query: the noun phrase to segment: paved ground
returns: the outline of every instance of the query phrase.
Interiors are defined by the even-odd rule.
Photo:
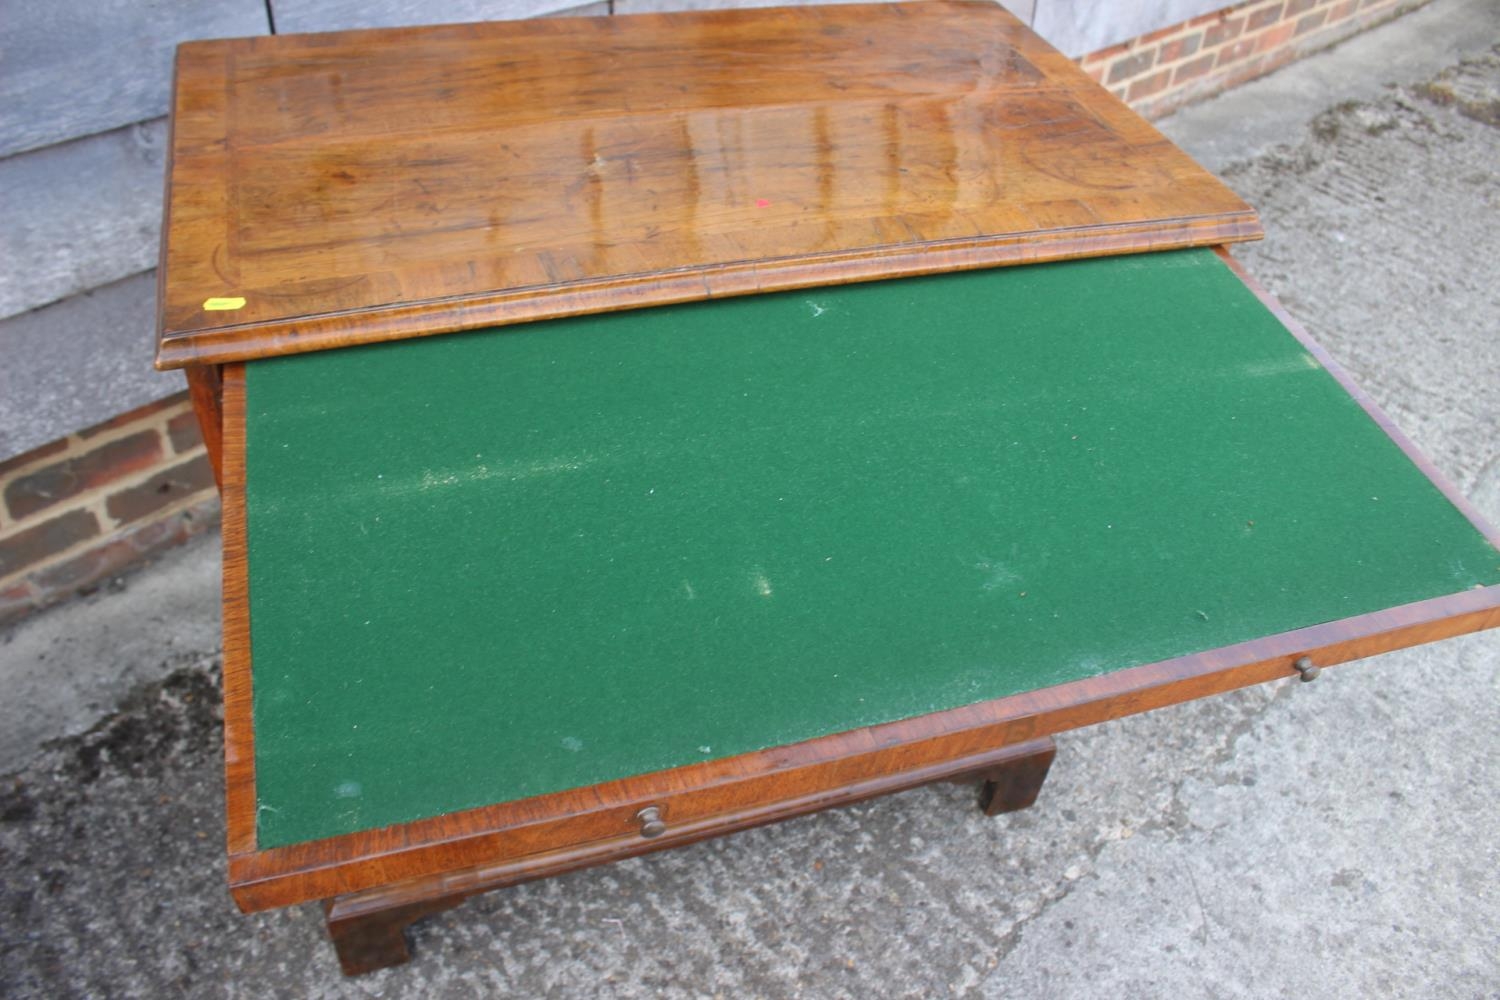
[[[926,789],[691,848],[494,894],[417,927],[413,965],[352,981],[341,980],[312,907],[241,917],[224,892],[212,539],[0,637],[0,913],[0,996],[257,996],[982,997],[1493,996],[1500,992],[1500,803],[1500,638],[1470,637],[1337,669],[1314,685],[1281,684],[1068,735],[1041,804],[998,822],[980,819],[963,788]],[[1492,520],[1500,517],[1500,37],[1500,12],[1490,0],[1438,0],[1429,9],[1166,124],[1264,213],[1268,241],[1241,254]]]

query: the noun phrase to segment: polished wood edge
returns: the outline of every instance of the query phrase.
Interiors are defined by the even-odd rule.
[[[188,384],[190,397],[201,434],[217,485],[222,493],[224,483],[222,453],[223,428],[222,389],[222,371],[219,365],[192,365],[184,369]]]
[[[1303,346],[1366,412],[1370,417],[1435,486],[1473,525],[1493,545],[1500,549],[1500,533],[1419,449],[1349,374],[1264,287],[1260,285],[1230,253],[1226,247],[1215,247],[1217,254],[1232,271],[1259,299]]]
[[[735,804],[755,797],[755,784],[774,780],[780,803],[829,802],[839,787],[859,782],[900,781],[952,761],[1075,728],[1297,674],[1293,662],[1306,655],[1321,667],[1500,625],[1500,584],[1384,610],[969,706],[813,739],[805,742],[405,824],[259,852],[230,852],[229,873],[232,896],[245,912],[339,895],[418,877],[483,866],[501,879],[541,877],[579,866],[582,858],[610,860],[636,845],[629,839],[579,844],[603,817],[624,835],[640,809],[653,804],[681,831],[727,830],[742,819]]]
[[[169,370],[159,361],[162,342],[167,325],[167,309],[168,293],[167,286],[169,242],[172,231],[172,192],[175,162],[177,107],[181,71],[179,55],[174,56],[170,94],[167,116],[163,173],[162,214],[155,272],[155,316],[157,335],[157,354],[154,364],[157,370]],[[190,368],[194,362],[186,361],[170,368]],[[219,482],[222,490],[222,478]]]
[[[765,803],[672,828],[654,840],[632,835],[612,840],[570,846],[530,857],[479,865],[461,871],[440,873],[333,897],[324,906],[329,920],[346,920],[441,897],[466,897],[571,871],[674,848],[823,810],[945,781],[977,781],[1004,770],[1006,766],[1042,757],[1049,766],[1055,754],[1055,742],[1047,738],[936,763],[897,775],[879,775],[855,783],[772,803]]]
[[[231,856],[256,850],[256,807],[251,655],[249,627],[247,541],[245,502],[245,376],[243,364],[225,365],[222,375],[223,427],[222,525],[223,563],[223,682],[227,844]]]
[[[517,324],[534,321],[753,294],[993,267],[1241,242],[1264,237],[1257,213],[1247,210],[1200,219],[1149,220],[1134,224],[1087,227],[930,243],[870,247],[825,254],[686,268],[674,272],[627,275],[407,303],[397,306],[203,329],[168,331],[161,324],[155,364],[162,371],[197,364],[216,364]]]

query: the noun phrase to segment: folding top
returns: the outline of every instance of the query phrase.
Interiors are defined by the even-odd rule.
[[[1261,226],[1246,204],[1006,11],[995,4],[935,2],[540,20],[186,43],[179,51],[161,279],[159,368],[216,363],[580,314],[903,275],[1255,239]]]

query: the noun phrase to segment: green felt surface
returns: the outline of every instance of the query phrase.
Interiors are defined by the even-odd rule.
[[[259,844],[268,848],[598,782],[972,703],[1500,581],[1500,556],[1210,251],[1187,251],[963,273],[653,309],[254,362],[247,372],[247,507]]]

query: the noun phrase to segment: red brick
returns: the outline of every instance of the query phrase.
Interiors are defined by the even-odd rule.
[[[1217,64],[1220,68],[1228,63],[1242,59],[1254,51],[1256,43],[1255,38],[1246,38],[1235,42],[1219,50]]]
[[[147,420],[163,411],[182,404],[187,400],[187,391],[183,391],[130,410],[78,432],[80,438],[89,439],[108,431],[132,425]]]
[[[5,627],[30,613],[96,587],[107,578],[118,575],[213,527],[219,520],[219,498],[214,494],[172,516],[137,526],[106,540],[102,538],[96,546],[59,562],[0,592],[0,627]]]
[[[10,514],[17,519],[24,518],[77,495],[133,472],[148,468],[160,460],[162,451],[160,435],[152,428],[107,443],[89,452],[68,458],[13,479],[5,488],[4,499]]]
[[[1139,75],[1152,67],[1155,60],[1155,50],[1147,50],[1117,60],[1110,68],[1107,80],[1108,84],[1115,84]]]
[[[1330,21],[1337,21],[1345,19],[1354,13],[1358,8],[1359,4],[1359,0],[1346,0],[1331,9],[1329,17]]]
[[[8,474],[18,469],[65,450],[69,444],[66,437],[49,442],[22,454],[10,458],[0,463],[0,478],[4,478]]]
[[[181,542],[194,532],[193,516],[185,511],[178,515],[141,526],[114,537],[93,548],[65,560],[34,575],[32,580],[40,592],[40,598],[44,603],[67,596],[96,585],[106,578],[119,575],[133,564],[151,555]]]
[[[1292,36],[1295,29],[1295,24],[1289,22],[1278,25],[1267,31],[1255,36],[1256,48],[1258,52],[1265,52],[1285,44]]]
[[[1304,17],[1297,22],[1295,34],[1299,36],[1309,31],[1322,26],[1327,19],[1328,11],[1321,10]]]
[[[1220,21],[1205,31],[1204,46],[1211,47],[1237,37],[1241,32],[1245,21],[1241,18],[1231,18]]]
[[[1313,8],[1316,4],[1317,0],[1287,0],[1284,15],[1285,19],[1291,19]]]
[[[98,546],[67,559],[36,574],[34,580],[38,584],[40,603],[48,603],[87,589],[109,576],[117,575],[134,561],[139,553],[125,538],[115,538]]]
[[[100,528],[97,518],[90,511],[74,510],[11,536],[0,541],[0,577],[12,574],[26,567],[35,565],[83,540],[98,535]]]
[[[1105,62],[1130,50],[1132,42],[1124,42],[1107,47],[1088,54],[1083,57],[1082,62],[1086,65]]]
[[[1163,90],[1169,84],[1172,74],[1171,69],[1163,69],[1147,77],[1137,80],[1130,84],[1126,98],[1127,102],[1134,102],[1150,96]]]
[[[1185,36],[1164,44],[1159,48],[1158,63],[1168,63],[1189,57],[1195,54],[1201,46],[1202,32]]]
[[[180,454],[201,446],[203,442],[196,414],[190,410],[172,418],[168,423],[168,432],[174,452]]]
[[[1282,4],[1279,3],[1257,11],[1250,15],[1247,21],[1247,31],[1257,31],[1274,23],[1281,18]]]
[[[214,489],[214,478],[206,455],[198,455],[192,459],[158,473],[144,482],[111,495],[106,502],[106,509],[110,516],[122,523],[138,520],[194,494]]]
[[[1177,67],[1175,71],[1174,83],[1181,83],[1201,76],[1214,66],[1217,54],[1209,53]]]
[[[1088,76],[1096,82],[1102,84],[1105,70],[1103,65],[1091,67],[1085,70]]]

